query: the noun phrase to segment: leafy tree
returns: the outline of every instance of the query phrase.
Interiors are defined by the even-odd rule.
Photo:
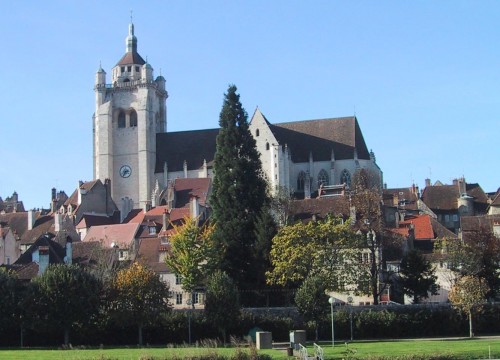
[[[17,280],[15,274],[9,271],[4,268],[0,268],[0,329],[4,329],[13,324],[16,320],[16,316],[18,299],[19,293],[18,289]]]
[[[214,232],[214,239],[216,247],[221,255],[221,269],[227,273],[239,286],[249,285],[252,281],[251,277],[256,259],[252,256],[255,243],[255,224],[263,206],[268,202],[267,187],[255,141],[251,135],[247,120],[247,114],[242,106],[236,86],[231,85],[225,95],[219,121],[220,129],[217,140],[214,168],[215,177],[213,183],[213,189],[210,201],[213,211],[213,218],[216,224]]]
[[[313,322],[315,330],[315,340],[318,341],[319,331],[319,320],[323,318],[328,312],[328,298],[326,295],[326,290],[323,279],[317,276],[307,277],[297,291],[295,297],[295,302],[299,311],[307,322],[308,321]]]
[[[351,201],[356,213],[355,227],[366,236],[366,249],[370,252],[369,261],[364,268],[365,276],[366,280],[363,282],[369,285],[366,292],[372,296],[374,304],[378,304],[380,296],[386,287],[383,277],[385,274],[385,269],[383,261],[383,255],[386,242],[389,238],[385,236],[382,206],[382,199],[380,185],[380,181],[375,174],[365,169],[361,169],[354,174],[351,190]]]
[[[400,282],[403,288],[404,293],[412,297],[413,297],[413,304],[418,304],[422,298],[428,298],[429,291],[432,295],[436,295],[438,287],[436,284],[437,277],[435,274],[435,270],[430,262],[424,256],[419,250],[410,250],[403,258],[400,265]]]
[[[112,314],[118,321],[126,323],[132,323],[138,326],[138,342],[142,347],[143,341],[142,333],[143,327],[158,320],[159,316],[170,309],[169,298],[169,288],[167,284],[161,281],[158,275],[153,271],[149,269],[139,262],[134,262],[130,267],[119,271],[116,276],[113,283],[113,298],[110,306],[110,310]]]
[[[228,328],[235,320],[239,315],[240,310],[239,299],[239,293],[232,279],[225,273],[221,271],[217,271],[209,277],[207,287],[205,305],[205,313],[208,321],[214,325],[219,331],[223,338],[224,344],[226,343],[226,332]]]
[[[88,272],[75,265],[50,265],[44,273],[33,280],[36,291],[34,299],[37,305],[37,312],[41,318],[45,318],[47,322],[64,330],[64,342],[67,346],[69,342],[69,333],[72,326],[78,323],[85,323],[92,319],[97,314],[100,307],[100,296],[102,287],[100,281]]]
[[[445,248],[449,267],[458,277],[467,276],[472,276],[484,280],[488,284],[489,290],[487,296],[493,298],[500,294],[500,278],[498,275],[500,271],[500,239],[495,236],[489,228],[481,227],[476,230],[464,232],[462,236],[462,241],[458,240],[447,240],[442,244]]]
[[[473,330],[473,315],[481,306],[485,301],[485,296],[489,290],[488,286],[484,280],[470,276],[464,276],[457,281],[450,291],[449,296],[450,301],[466,314],[469,320],[469,335],[472,339],[474,335]]]
[[[211,251],[211,239],[213,226],[207,225],[199,226],[199,219],[187,217],[184,220],[182,225],[178,225],[172,224],[174,228],[174,235],[170,236],[171,250],[165,261],[166,263],[174,273],[182,277],[182,288],[188,292],[193,293],[196,287],[200,285],[205,278],[211,262],[214,258],[210,255]]]
[[[268,283],[285,286],[299,284],[309,276],[320,276],[326,281],[325,286],[330,290],[345,290],[345,286],[355,287],[358,283],[359,272],[358,257],[362,243],[362,238],[354,231],[349,222],[344,222],[340,219],[329,217],[323,221],[311,222],[305,224],[301,223],[285,226],[279,230],[278,234],[274,237],[270,256],[273,269],[266,274]]]

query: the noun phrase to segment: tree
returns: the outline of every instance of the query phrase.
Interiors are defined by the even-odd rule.
[[[255,243],[255,224],[263,206],[268,202],[267,189],[267,184],[263,174],[259,154],[256,148],[256,144],[249,130],[246,112],[242,106],[236,86],[230,85],[225,96],[219,120],[220,129],[217,139],[216,151],[214,163],[214,172],[213,189],[210,201],[213,211],[213,219],[216,225],[214,232],[214,240],[216,247],[221,255],[221,263],[220,268],[228,274],[235,281],[238,286],[248,286],[252,281],[251,277],[256,259],[252,257]]]
[[[262,210],[260,215],[257,219],[255,231],[256,243],[254,249],[255,254],[254,255],[255,259],[260,259],[260,261],[256,262],[256,267],[254,268],[256,283],[259,286],[265,283],[265,274],[271,267],[270,254],[273,238],[276,234],[278,230],[270,209],[266,207]]]
[[[226,332],[230,324],[234,323],[240,312],[239,297],[238,291],[232,279],[225,273],[221,271],[217,271],[209,277],[206,291],[205,312],[207,320],[217,328],[222,336],[224,344],[226,343]]]
[[[310,321],[313,322],[315,330],[315,340],[318,341],[319,331],[318,333],[319,325],[319,320],[325,316],[328,311],[328,298],[326,295],[326,290],[323,279],[317,276],[313,276],[305,279],[304,281],[297,291],[295,297],[295,302],[299,311],[306,321]]]
[[[459,277],[466,276],[472,276],[486,281],[489,289],[487,296],[493,298],[499,295],[500,289],[500,278],[498,275],[500,271],[500,238],[496,237],[489,228],[484,227],[480,227],[472,231],[463,232],[462,236],[462,240],[445,240],[442,245],[445,250],[450,269]]]
[[[69,342],[69,333],[72,326],[78,323],[85,323],[92,319],[98,312],[101,302],[100,296],[102,287],[100,281],[88,272],[75,265],[50,265],[44,273],[33,280],[36,289],[34,298],[39,316],[51,324],[64,330],[64,342],[67,346]]]
[[[436,284],[437,277],[435,274],[435,270],[430,262],[423,255],[419,250],[410,250],[403,258],[400,265],[400,280],[404,293],[414,298],[412,303],[417,304],[421,301],[420,300],[429,296],[429,291],[432,295],[436,295],[438,287]]]
[[[199,226],[199,219],[188,217],[184,219],[182,226],[173,224],[174,230],[174,235],[170,236],[171,250],[165,261],[166,263],[174,273],[182,277],[182,288],[186,291],[192,294],[197,286],[201,284],[205,278],[212,259],[210,255],[213,226],[207,225]]]
[[[17,306],[19,293],[18,289],[17,280],[15,274],[9,271],[4,268],[0,268],[0,329],[4,329],[15,323],[16,319],[17,320],[15,315],[17,311]]]
[[[474,335],[473,328],[473,315],[481,306],[485,301],[485,296],[489,290],[488,286],[484,280],[470,276],[464,276],[457,281],[450,291],[449,296],[450,301],[466,314],[469,320],[469,335],[472,339]]]
[[[142,331],[144,326],[150,324],[159,319],[159,316],[170,309],[169,298],[169,288],[167,284],[161,281],[158,275],[154,272],[138,262],[134,262],[129,268],[123,269],[118,272],[113,282],[113,298],[110,305],[111,314],[120,322],[137,324],[138,332],[138,343],[142,346],[143,342]]]
[[[272,248],[270,254],[271,262],[273,267],[271,271],[267,272],[267,280],[268,284],[287,285],[297,285],[310,276],[320,276],[326,281],[325,286],[330,290],[345,290],[345,286],[349,286],[354,292],[358,283],[359,271],[358,257],[362,243],[362,239],[354,230],[349,223],[332,217],[328,217],[323,221],[314,221],[304,224],[299,222],[293,225],[284,226],[273,239]]]
[[[369,261],[366,265],[364,270],[368,287],[365,291],[372,296],[374,305],[379,304],[379,297],[385,289],[386,285],[382,278],[385,273],[383,258],[384,249],[387,238],[384,233],[384,223],[382,207],[382,198],[381,194],[380,181],[377,175],[365,169],[361,169],[354,174],[351,190],[351,201],[356,213],[356,220],[355,225],[357,229],[366,236],[366,249],[370,252]]]

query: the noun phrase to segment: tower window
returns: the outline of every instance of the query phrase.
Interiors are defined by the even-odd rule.
[[[257,138],[260,134],[260,133],[259,129],[256,129],[256,136]]]
[[[135,66],[135,71],[138,72],[140,71],[139,66]]]
[[[270,147],[269,143],[266,143],[266,150],[269,150],[270,148]]]
[[[122,66],[121,69],[121,73],[124,73],[125,71],[125,67]]]
[[[132,67],[131,66],[127,66],[127,72],[131,72]]]
[[[133,109],[130,113],[130,127],[137,127],[137,114]]]
[[[124,128],[126,127],[125,118],[125,113],[122,111],[121,111],[118,116],[118,128]]]

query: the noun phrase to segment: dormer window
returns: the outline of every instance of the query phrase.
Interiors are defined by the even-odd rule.
[[[155,235],[156,233],[156,227],[154,226],[149,226],[149,234],[151,235]]]

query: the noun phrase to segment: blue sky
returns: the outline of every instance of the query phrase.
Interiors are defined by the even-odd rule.
[[[499,147],[500,113],[500,1],[302,1],[288,0],[218,1],[14,1],[0,0],[1,90],[1,137],[0,196],[4,198],[17,191],[27,208],[49,207],[51,187],[71,193],[79,180],[92,180],[92,116],[94,109],[94,77],[100,62],[110,78],[111,69],[125,52],[125,39],[132,9],[139,52],[167,81],[168,132],[217,127],[224,92],[231,83],[237,84],[243,104],[250,116],[257,106],[271,122],[280,122],[356,115],[369,148],[374,150],[388,187],[407,187],[414,182],[422,188],[426,177],[448,183],[462,175],[470,182],[478,182],[485,191],[495,191],[500,185]]]

